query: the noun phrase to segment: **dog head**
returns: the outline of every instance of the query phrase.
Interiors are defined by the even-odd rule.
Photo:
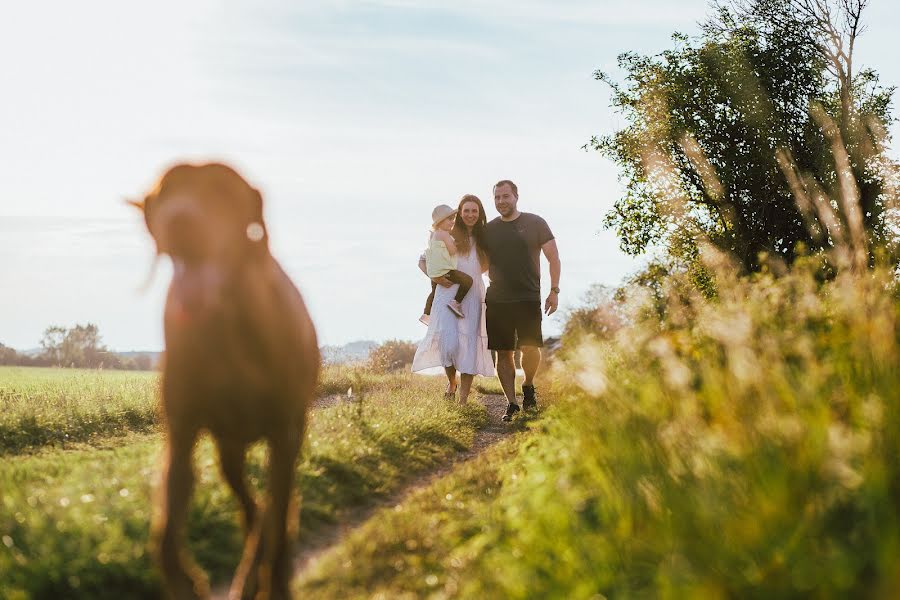
[[[158,255],[167,254],[173,261],[173,274],[167,306],[167,319],[176,324],[196,323],[203,316],[211,317],[221,311],[229,295],[228,291],[245,274],[268,255],[268,238],[262,215],[262,199],[260,194],[229,166],[214,163],[201,165],[180,164],[169,169],[142,201],[130,202],[143,211],[145,223],[156,244]]]
[[[175,264],[190,267],[213,264],[222,267],[234,266],[268,253],[268,240],[262,214],[262,199],[260,193],[231,168],[222,164],[213,163],[201,165],[179,164],[169,169],[141,202],[132,203],[142,209],[147,227],[156,243],[158,253],[169,255]]]

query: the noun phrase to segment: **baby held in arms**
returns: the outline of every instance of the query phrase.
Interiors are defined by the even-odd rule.
[[[432,278],[443,277],[460,286],[454,298],[448,302],[448,309],[459,318],[465,317],[460,304],[474,283],[472,278],[465,273],[457,270],[457,248],[451,235],[457,211],[447,205],[439,205],[432,211],[432,231],[425,254],[426,270],[427,275]],[[437,285],[433,280],[431,292],[427,300],[422,321],[426,323],[430,315]]]

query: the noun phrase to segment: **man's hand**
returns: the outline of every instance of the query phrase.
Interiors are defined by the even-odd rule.
[[[547,316],[551,315],[557,311],[558,307],[559,298],[557,292],[551,291],[547,298],[545,302],[544,311]]]
[[[547,316],[551,315],[557,311],[558,307],[558,297],[561,266],[556,240],[554,239],[547,242],[542,246],[542,250],[549,264],[552,288],[545,302],[544,311]]]
[[[454,284],[450,280],[443,276],[439,277],[435,277],[430,279],[434,282],[443,287],[448,288]]]

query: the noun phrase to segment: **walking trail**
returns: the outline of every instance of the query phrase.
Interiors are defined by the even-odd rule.
[[[370,504],[350,510],[341,522],[324,527],[312,535],[307,535],[302,539],[295,557],[294,572],[295,578],[314,565],[318,559],[330,549],[338,544],[349,534],[361,526],[381,508],[400,504],[409,495],[451,472],[458,464],[472,459],[513,431],[514,427],[502,422],[501,418],[506,408],[506,398],[501,395],[478,395],[473,391],[472,397],[483,403],[488,413],[488,420],[484,427],[476,432],[472,447],[457,454],[446,463],[434,470],[421,474],[408,482],[404,487],[388,497],[374,501]]]
[[[451,472],[458,464],[470,460],[515,430],[515,426],[502,422],[501,418],[506,408],[506,400],[504,396],[496,394],[482,395],[473,391],[470,401],[481,402],[487,410],[488,419],[484,427],[477,431],[470,448],[455,455],[450,460],[434,470],[421,474],[407,482],[405,486],[390,496],[375,500],[368,504],[351,509],[342,515],[340,522],[323,526],[313,533],[305,535],[300,541],[295,553],[294,566],[294,579],[316,564],[317,560],[329,550],[342,542],[345,537],[360,527],[381,508],[399,504],[409,495]],[[225,600],[227,596],[227,582],[214,592],[214,600]],[[315,403],[316,408],[329,405],[332,398],[323,398]]]

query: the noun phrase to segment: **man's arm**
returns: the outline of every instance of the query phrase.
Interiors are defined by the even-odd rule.
[[[556,240],[554,239],[545,243],[542,247],[542,251],[548,261],[551,281],[551,291],[546,300],[544,310],[548,316],[553,314],[558,308],[558,293],[552,290],[558,289],[559,285],[561,270],[561,265]]]

